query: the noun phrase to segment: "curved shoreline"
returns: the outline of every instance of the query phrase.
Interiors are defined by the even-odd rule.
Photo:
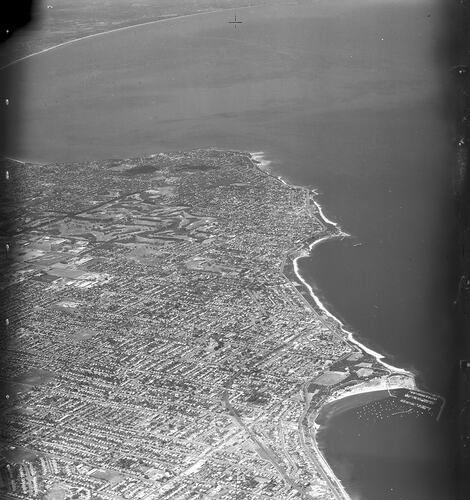
[[[305,257],[303,256],[299,256],[294,259],[294,267],[297,277],[308,290],[313,299],[317,305],[326,315],[337,323],[346,335],[347,340],[355,345],[360,349],[375,358],[377,362],[382,365],[391,372],[398,373],[402,375],[406,375],[414,378],[414,374],[404,369],[392,365],[383,361],[385,356],[370,348],[354,338],[354,333],[344,328],[344,325],[339,318],[338,318],[327,309],[314,292],[310,284],[302,277],[298,265],[298,260]],[[315,241],[309,245],[309,253],[310,255],[314,247],[323,242],[331,239],[337,236],[326,236]]]
[[[341,321],[332,313],[328,309],[322,302],[319,297],[315,294],[313,289],[303,277],[299,267],[299,259],[307,255],[301,255],[293,259],[293,266],[295,274],[302,285],[308,292],[315,304],[314,308],[318,309],[326,316],[339,326],[340,331],[344,333],[344,340],[350,343],[352,349],[356,348],[374,357],[376,361],[392,374],[412,375],[414,381],[413,374],[407,371],[384,362],[385,356],[369,348],[354,338],[354,333],[346,329]],[[35,56],[90,38],[94,38],[115,32],[122,31],[163,22],[170,21],[207,14],[215,14],[226,9],[219,9],[212,11],[207,11],[161,19],[135,24],[85,36],[56,45],[18,59],[3,66],[0,69],[1,70]],[[371,387],[364,386],[361,388],[356,386],[355,390],[345,393],[338,394],[337,392],[332,394],[332,402],[345,397],[351,397],[362,392],[369,392],[375,390]],[[321,206],[318,202],[312,201],[325,225],[333,231],[339,227],[338,223],[334,222],[325,216]],[[335,237],[333,234],[320,238],[314,241],[308,245],[308,254],[311,255],[317,245]],[[319,412],[328,403],[326,403],[317,411]],[[285,181],[279,178],[279,180],[287,184]],[[331,330],[336,334],[338,332]]]
[[[407,370],[392,365],[383,361],[385,355],[373,350],[354,338],[354,333],[345,329],[342,321],[332,313],[331,313],[314,292],[312,287],[301,275],[298,264],[298,260],[311,254],[314,247],[326,241],[340,237],[348,237],[352,236],[341,230],[339,224],[329,219],[325,214],[320,204],[315,200],[313,200],[318,212],[327,231],[330,230],[328,235],[322,237],[311,242],[308,247],[308,251],[306,255],[299,255],[293,259],[294,270],[297,277],[309,292],[310,295],[319,309],[326,315],[337,323],[341,329],[346,335],[346,340],[352,343],[360,349],[373,357],[383,366],[391,372],[412,377],[414,380],[414,374]],[[250,158],[257,167],[265,173],[275,178],[287,186],[293,187],[297,187],[308,190],[311,195],[316,193],[312,190],[302,186],[296,186],[286,181],[280,176],[275,176],[266,171],[262,168],[268,166],[272,163],[264,159],[264,152],[249,152]]]
[[[316,200],[312,200],[316,210],[315,214],[309,206],[310,215],[320,221],[327,234],[312,241],[292,259],[292,265],[296,277],[307,291],[315,306],[309,302],[312,312],[320,318],[333,321],[339,328],[340,333],[329,324],[324,323],[333,335],[339,336],[350,348],[349,356],[353,353],[359,351],[373,358],[377,364],[381,366],[386,375],[382,376],[345,388],[339,384],[338,388],[332,389],[330,395],[315,408],[311,408],[311,400],[306,404],[298,430],[305,436],[310,439],[317,465],[321,467],[324,475],[328,480],[337,499],[352,500],[345,488],[331,467],[326,458],[318,446],[317,433],[320,426],[316,422],[317,417],[326,406],[339,400],[361,394],[379,391],[388,391],[396,389],[417,389],[414,374],[406,370],[392,365],[384,361],[385,356],[373,350],[354,338],[354,333],[345,329],[341,320],[328,310],[315,293],[312,287],[303,277],[300,271],[298,261],[310,255],[315,246],[334,238],[351,236],[341,230],[339,224],[329,219],[325,214],[321,206]],[[255,167],[289,187],[298,188],[308,191],[308,196],[315,195],[315,191],[306,187],[294,185],[286,181],[280,176],[275,176],[265,169],[272,163],[264,159],[264,152],[247,153],[251,162]],[[305,386],[304,391],[304,399],[308,401],[308,394]],[[291,249],[289,253],[299,249]]]
[[[318,415],[327,405],[339,400],[367,393],[400,389],[416,389],[414,375],[406,370],[393,366],[383,361],[383,356],[355,339],[352,332],[345,329],[343,324],[335,315],[331,313],[314,292],[313,288],[303,277],[299,268],[299,259],[310,255],[314,248],[321,243],[330,239],[351,236],[341,230],[339,225],[330,220],[323,211],[321,205],[311,198],[316,194],[315,190],[304,186],[297,186],[263,169],[269,167],[270,163],[261,152],[253,153],[241,152],[255,169],[283,184],[286,188],[301,190],[305,195],[305,212],[321,226],[310,237],[303,241],[298,241],[296,247],[288,250],[285,255],[285,260],[279,271],[286,281],[303,286],[298,288],[294,287],[299,296],[311,312],[331,334],[349,347],[348,351],[337,358],[333,358],[332,365],[325,365],[321,372],[311,379],[305,381],[302,392],[303,396],[303,406],[302,413],[298,421],[298,430],[302,449],[310,462],[323,477],[337,500],[352,500],[339,478],[335,473],[318,445],[317,436],[319,426],[316,422]],[[339,367],[344,360],[360,352],[363,354],[362,361],[373,361],[373,376],[363,379],[355,377],[353,381],[347,380],[325,385],[323,393],[316,395],[311,388],[321,376],[332,370],[346,371],[354,363],[344,363]],[[309,301],[301,290],[308,293]],[[227,151],[215,148],[208,148],[217,151]],[[284,272],[285,267],[289,267],[290,271]],[[316,387],[321,385],[319,381]]]
[[[257,5],[248,5],[215,9],[182,14],[170,15],[165,17],[163,16],[158,19],[123,26],[104,31],[89,34],[50,46],[36,52],[31,53],[16,59],[0,67],[0,71],[12,66],[23,61],[42,54],[47,53],[56,49],[88,39],[95,38],[118,32],[155,24],[174,21],[184,19],[200,16],[214,14],[236,10],[242,10],[265,7],[265,2]]]

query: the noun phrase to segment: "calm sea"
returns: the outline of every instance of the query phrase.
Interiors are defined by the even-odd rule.
[[[274,2],[268,7],[238,9],[239,28],[226,23],[233,18],[233,11],[185,18],[95,37],[36,56],[8,69],[18,83],[9,99],[8,113],[12,121],[9,156],[42,161],[63,161],[132,156],[170,150],[212,146],[265,152],[273,170],[294,182],[318,187],[325,212],[353,238],[319,245],[311,257],[300,262],[302,271],[332,310],[367,344],[386,355],[391,363],[414,370],[422,387],[450,396],[454,363],[452,313],[455,249],[452,244],[455,228],[451,183],[452,129],[445,106],[442,71],[436,54],[441,34],[439,2],[430,0],[336,0],[299,2]],[[319,438],[334,469],[358,499],[453,499],[446,431],[450,413],[445,411],[440,423],[392,418],[365,425],[353,408],[330,413]]]

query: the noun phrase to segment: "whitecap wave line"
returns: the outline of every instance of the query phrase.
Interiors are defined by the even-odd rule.
[[[329,317],[337,322],[341,327],[343,326],[342,322],[327,309],[319,299],[314,292],[312,286],[301,276],[298,264],[298,260],[305,256],[299,255],[293,259],[293,265],[295,273],[298,278],[302,283],[308,290],[315,303],[319,309]],[[330,239],[330,236],[325,236],[317,240],[310,244],[309,249],[310,253],[313,247],[325,241]]]
[[[410,372],[404,369],[393,366],[383,360],[385,356],[366,346],[354,338],[353,333],[345,329],[341,320],[334,315],[327,309],[314,292],[313,288],[311,286],[301,275],[298,264],[298,260],[304,256],[300,255],[293,259],[293,263],[294,271],[297,277],[305,287],[306,287],[318,308],[327,316],[336,322],[340,327],[343,333],[345,333],[348,341],[349,341],[358,347],[363,351],[375,358],[377,362],[392,372],[406,375],[413,376]],[[331,238],[329,235],[324,237],[320,238],[309,245],[310,253],[315,246]]]
[[[249,153],[253,161],[257,163],[262,170],[267,170],[268,172],[268,167],[270,166],[272,162],[270,160],[266,160],[265,158],[265,154],[262,150],[257,152],[251,152]]]
[[[353,333],[347,330],[342,327],[342,331],[347,334],[347,337],[350,342],[358,346],[359,348],[375,358],[378,362],[388,369],[393,372],[412,376],[410,372],[406,370],[392,365],[382,360],[386,357],[385,356],[369,348],[355,339]]]
[[[338,227],[338,223],[335,222],[331,220],[327,217],[323,211],[321,206],[316,200],[313,201],[318,211],[324,222],[331,225],[335,227]]]
[[[385,367],[389,371],[410,376],[414,378],[412,373],[404,369],[393,366],[383,360],[385,356],[366,346],[354,338],[353,333],[345,329],[342,321],[329,311],[317,296],[311,286],[302,276],[299,269],[298,260],[304,256],[300,255],[293,259],[293,263],[294,271],[300,282],[305,286],[316,305],[325,315],[334,321],[340,326],[341,330],[345,335],[348,341],[355,345],[364,352],[375,358],[378,363]],[[327,217],[323,211],[321,206],[316,200],[312,200],[325,223],[334,227],[339,231],[338,236],[345,237],[350,237],[350,234],[341,231],[338,224]],[[264,159],[265,152],[261,151],[249,153],[253,161],[263,168],[264,164],[268,164],[272,163]],[[336,236],[327,235],[312,242],[309,247],[310,254],[315,246]],[[281,176],[277,176],[278,180],[288,187],[293,185],[284,180]]]

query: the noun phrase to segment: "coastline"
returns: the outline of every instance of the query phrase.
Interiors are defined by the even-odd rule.
[[[350,237],[350,235],[341,230],[340,226],[328,218],[317,201],[311,198],[316,194],[314,189],[295,185],[265,170],[269,168],[271,162],[265,159],[262,152],[255,153],[241,152],[250,162],[252,166],[281,183],[287,188],[300,190],[306,195],[305,208],[312,219],[317,221],[322,229],[286,252],[284,263],[279,272],[289,282],[296,283],[299,288],[295,288],[299,296],[310,310],[333,335],[338,338],[349,347],[348,353],[333,361],[333,365],[323,369],[319,374],[324,374],[345,359],[359,352],[363,353],[363,361],[373,360],[380,370],[374,370],[381,375],[351,385],[340,383],[331,386],[325,394],[316,397],[309,387],[320,378],[317,374],[313,379],[306,381],[302,391],[304,407],[298,423],[298,430],[303,450],[309,459],[330,486],[332,493],[337,500],[353,500],[328,462],[325,455],[319,446],[317,435],[321,426],[316,422],[321,413],[328,405],[344,399],[378,392],[399,389],[417,390],[414,375],[406,370],[393,366],[383,361],[384,356],[368,347],[355,339],[353,333],[345,329],[343,323],[332,313],[327,308],[315,293],[311,285],[303,278],[299,266],[299,260],[310,255],[314,248],[321,243],[334,238]],[[291,274],[284,272],[285,267],[290,267]],[[226,151],[218,148],[209,148],[213,150]],[[241,153],[233,149],[233,153]],[[307,293],[310,300],[305,298]]]
[[[386,328],[379,328],[372,326],[370,330],[363,329],[360,322],[356,321],[355,317],[345,313],[349,311],[348,307],[345,308],[343,303],[341,308],[340,303],[336,303],[336,298],[335,289],[330,293],[330,289],[323,288],[323,283],[317,280],[317,277],[315,271],[315,267],[312,267],[312,271],[310,271],[311,266],[315,266],[324,269],[325,283],[331,284],[336,280],[332,279],[334,268],[330,272],[329,266],[318,264],[318,262],[323,261],[321,258],[321,254],[326,255],[331,262],[338,262],[338,259],[333,259],[332,255],[335,249],[340,248],[344,251],[340,257],[342,263],[350,269],[354,269],[356,266],[350,266],[350,261],[347,257],[349,248],[351,241],[346,240],[342,241],[338,235],[338,240],[333,240],[334,236],[333,233],[328,236],[319,235],[317,239],[313,241],[306,239],[303,250],[305,253],[292,259],[288,257],[288,262],[289,270],[293,269],[291,274],[287,274],[287,278],[295,280],[298,290],[305,296],[308,294],[310,298],[309,302],[313,304],[313,309],[323,315],[327,318],[327,322],[339,326],[332,331],[332,334],[336,335],[337,333],[341,333],[345,339],[350,341],[353,345],[350,345],[351,348],[358,349],[371,355],[374,355],[375,360],[386,370],[392,369],[392,375],[388,375],[383,379],[376,379],[376,387],[372,384],[359,384],[353,387],[346,388],[342,388],[338,391],[336,387],[332,387],[331,400],[333,405],[338,401],[338,408],[349,400],[352,404],[361,399],[361,394],[367,395],[370,394],[374,394],[374,391],[379,391],[381,386],[386,385],[387,390],[391,388],[387,381],[392,381],[395,377],[398,379],[400,375],[398,370],[401,370],[400,364],[403,363],[401,366],[410,367],[408,370],[417,376],[419,372],[421,374],[422,365],[416,365],[420,367],[417,372],[413,367],[412,363],[416,354],[412,355],[412,351],[405,343],[403,348],[410,351],[410,357],[405,357],[401,351],[394,349],[395,343],[388,342],[394,338]],[[365,242],[368,238],[369,234],[361,229],[368,226],[369,222],[366,217],[362,217],[362,212],[358,212],[357,219],[361,219],[361,225],[354,226],[355,219],[349,217],[349,206],[351,206],[351,201],[363,199],[368,199],[365,197],[361,197],[362,191],[358,189],[357,194],[355,191],[351,191],[351,199],[342,196],[344,189],[338,189],[338,192],[328,189],[324,191],[326,196],[330,196],[334,203],[331,203],[322,196],[318,197],[319,203],[314,200],[310,200],[312,211],[316,210],[314,216],[320,220],[333,231],[334,231],[333,227],[338,228],[338,226],[342,226],[350,231],[352,234],[361,235],[360,238]],[[303,147],[305,143],[305,140],[299,136],[297,143],[293,143],[288,146],[293,146],[292,149],[286,148],[286,151],[282,150],[283,153],[290,153],[286,159],[287,160],[279,164],[279,170],[278,167],[279,158],[274,154],[275,148],[271,149],[270,143],[262,137],[259,141],[255,134],[251,135],[252,130],[247,127],[243,129],[245,134],[251,137],[247,144],[252,144],[255,149],[260,147],[267,152],[267,159],[265,159],[262,152],[257,155],[261,162],[260,168],[269,170],[275,174],[280,173],[284,176],[284,167],[286,170],[286,180],[291,179],[297,179],[297,173],[295,176],[292,169],[294,156],[289,158],[290,155]],[[329,175],[328,168],[330,164],[322,158],[317,165],[313,165],[308,159],[317,157],[309,151],[303,156],[299,154],[298,158],[295,158],[300,168],[304,168],[307,173],[309,171],[310,178],[306,174],[306,181],[303,182],[304,177],[300,177],[299,184],[305,184],[305,189],[307,185],[311,183],[316,186],[328,186],[328,184],[323,184],[323,180],[317,177],[317,166],[321,166],[320,169],[326,166],[326,175]],[[94,38],[88,41],[84,40],[79,44],[80,39],[74,40],[72,41],[77,43],[68,47],[63,47],[63,51],[60,47],[54,47],[46,50],[52,50],[47,54],[43,54],[41,61],[52,57],[55,58],[61,54],[67,52],[71,49],[78,49],[82,47],[88,46],[89,42],[104,42],[105,37],[100,35],[108,34],[108,32],[104,32],[92,36],[101,36],[98,38]],[[320,422],[325,409],[328,407],[328,400],[325,400],[319,408],[315,408],[315,416],[312,416],[313,420],[311,421],[312,427],[312,434],[318,439],[319,443],[322,443],[323,432],[315,426],[318,417],[318,422]],[[344,287],[345,289],[349,288],[352,292],[354,294],[358,293],[358,297],[362,297],[361,293],[356,291],[360,284],[360,280],[358,281],[346,277],[343,273],[339,272],[338,275],[342,275],[343,279],[339,279],[336,281],[339,285],[340,290]],[[342,141],[346,134],[342,133],[337,133],[335,134],[331,134],[331,137],[340,137],[342,142],[341,151],[345,150],[344,157],[348,158],[348,154],[352,158],[350,151],[347,151],[347,144],[357,144],[361,143],[362,134],[358,137],[354,137],[355,141]],[[401,235],[401,228],[403,228],[403,220],[398,217],[396,220],[396,226],[399,227],[399,231],[398,235],[401,238],[395,238],[397,248],[401,247],[406,245],[407,240],[410,241],[409,235],[405,231]],[[280,138],[285,137],[289,138],[289,134],[286,134],[287,126],[292,124],[286,120],[286,128],[282,127],[276,126],[276,130],[278,130],[280,134],[272,133],[268,128],[267,123],[263,123],[266,127],[267,131],[265,135],[270,134],[274,141],[280,141]],[[371,120],[370,123],[370,128],[373,132],[377,130],[377,137],[390,137],[383,132],[390,131],[391,134],[394,129],[388,128],[384,125],[383,129]],[[432,347],[432,342],[425,342],[420,341],[418,335],[418,341],[416,342],[418,345],[417,350],[420,354],[426,352],[427,347],[431,353]],[[382,157],[389,159],[391,164],[402,165],[406,163],[399,160],[403,158],[397,154],[397,157],[383,153]],[[340,132],[344,132],[342,128],[341,129],[343,122],[339,120],[336,122],[332,121],[337,117],[332,117],[331,122],[331,126],[332,130],[340,130]],[[372,303],[368,300],[363,300],[365,308],[357,308],[356,311],[364,311],[365,316],[374,310],[370,310],[368,307]],[[314,130],[308,122],[309,127],[306,126],[301,128],[308,129],[308,133],[312,136],[313,140],[318,140],[318,130]],[[404,302],[409,305],[410,315],[414,315],[417,310],[414,306],[417,305],[405,298]],[[372,165],[373,169],[385,166],[379,161],[370,161],[366,160],[364,164]],[[412,209],[415,205],[409,205],[402,213],[408,217],[411,215],[417,213]],[[397,197],[397,192],[394,184],[393,189],[393,194],[386,198],[388,201],[390,198],[390,203],[396,203]],[[397,139],[394,135],[394,141],[392,144],[401,144],[405,146],[400,150],[405,150],[408,143]],[[409,287],[408,282],[404,282],[400,279],[400,286],[396,286],[399,290],[401,288],[405,290],[412,287]],[[385,35],[385,43],[380,44],[384,51],[385,52],[389,46],[389,38]],[[366,179],[368,180],[372,178],[371,174],[372,170],[364,169],[366,173],[362,180]],[[409,136],[414,138],[414,142],[417,144],[416,149],[420,146],[419,134]],[[348,121],[349,119],[345,117],[345,122],[349,129],[354,130],[354,127],[350,125],[356,123],[353,121]],[[7,164],[7,168],[9,168],[12,181],[14,177],[14,171],[16,171],[11,164]],[[417,71],[415,72],[426,75],[428,73],[423,72],[419,61],[416,65]],[[329,448],[323,450],[324,456],[330,460],[330,452]],[[21,66],[11,68],[14,72],[16,68],[21,69],[25,64],[29,66],[29,60],[21,63]],[[383,227],[384,233],[390,230],[389,220]],[[233,136],[229,128],[227,131],[223,130],[224,136],[227,137]],[[421,130],[419,126],[419,122],[415,123],[413,120],[412,127],[416,130]],[[359,255],[363,255],[362,250],[369,250],[367,241],[364,248],[357,252]],[[389,120],[388,116],[380,115],[380,119],[385,123]],[[299,121],[296,116],[293,116],[292,123],[298,123],[303,125],[304,123]],[[152,30],[153,30],[159,27],[170,26],[167,24],[159,25],[152,25]],[[359,178],[358,185],[365,191],[364,184]],[[350,306],[354,307],[354,301],[346,301],[346,306]],[[342,478],[341,467],[337,468],[337,470],[335,466],[333,467]],[[411,116],[418,114],[414,109],[407,113]],[[423,130],[422,136],[431,137],[432,139],[432,134],[424,134],[428,129]],[[342,163],[333,158],[334,166],[343,164]],[[328,424],[329,433],[334,435],[334,431],[330,431],[334,426]],[[330,336],[330,343],[336,342],[336,337]],[[362,61],[362,56],[367,57],[368,52],[362,51],[361,54],[361,59]],[[399,91],[402,83],[400,80],[396,94],[399,95]],[[384,244],[384,248],[389,248],[388,240],[386,240]],[[320,132],[323,127],[323,116],[321,122],[319,119],[320,125]],[[283,182],[284,184],[289,185],[288,181],[284,181],[280,176],[279,180]],[[389,288],[389,286],[381,280],[382,286],[385,284],[385,289]],[[22,168],[21,161],[18,165],[18,172]],[[326,242],[328,246],[320,247],[320,244]],[[401,331],[405,332],[405,328],[397,328],[397,331]],[[336,200],[341,200],[341,203],[338,203],[338,208],[336,208]],[[199,18],[193,18],[192,22],[199,20],[201,20],[200,16]],[[377,140],[381,143],[376,146],[378,147],[383,146],[380,139]],[[307,315],[313,318],[312,314],[307,310]],[[348,485],[348,481],[345,479],[343,484]],[[176,21],[170,25],[176,27]],[[390,128],[397,122],[391,122]],[[312,377],[312,371],[306,375]],[[297,132],[295,128],[291,127],[294,133]],[[405,325],[405,318],[401,324],[399,325]],[[133,25],[128,28],[133,28],[139,26]],[[115,35],[111,34],[109,38],[114,38]],[[346,213],[342,208],[346,205]],[[300,260],[302,256],[307,258],[304,260]],[[312,143],[317,149],[317,143]],[[34,152],[29,156],[34,158]],[[393,295],[387,295],[387,300]],[[405,59],[400,60],[404,65]],[[368,91],[370,87],[363,87]],[[307,163],[303,158],[307,156]],[[378,261],[378,266],[382,265],[380,261]],[[333,147],[328,149],[328,150],[332,149],[334,152],[334,144]],[[372,229],[376,224],[375,223],[371,225]],[[323,177],[328,179],[330,183],[330,177]],[[122,32],[125,37],[127,32]],[[369,137],[365,132],[364,137]],[[312,224],[317,222],[312,219]],[[410,333],[415,333],[415,332],[410,329]],[[367,131],[370,137],[370,134],[369,128]],[[377,190],[377,196],[381,195]],[[324,210],[320,204],[320,203],[324,205]],[[367,257],[363,259],[367,263]],[[391,322],[387,320],[387,324],[391,324]],[[405,358],[407,362],[405,366],[404,362]],[[415,381],[411,377],[409,381]],[[368,120],[369,115],[364,117]],[[305,172],[300,171],[302,176]],[[411,178],[409,184],[410,186],[412,183]],[[333,459],[330,464],[334,465]],[[242,27],[248,26],[246,25],[239,25]],[[413,76],[412,70],[409,74]],[[375,348],[370,350],[369,346]],[[279,149],[283,146],[280,143]],[[274,160],[271,163],[268,159]],[[221,17],[212,15],[211,17]],[[297,72],[292,71],[292,75]],[[330,132],[328,130],[328,136],[330,136]],[[410,228],[413,228],[412,224],[410,224]],[[328,245],[328,240],[332,240]],[[302,317],[306,313],[301,313]],[[31,59],[31,61],[38,60],[36,59]],[[309,259],[305,256],[310,255]],[[391,346],[388,348],[382,346],[384,346]],[[305,393],[307,396],[307,387]],[[121,36],[118,32],[116,35]],[[423,34],[422,40],[425,39]],[[231,118],[227,121],[230,123]],[[364,128],[368,127],[367,123]],[[39,162],[30,162],[35,163],[39,164]],[[313,187],[308,186],[311,190]],[[429,23],[429,19],[425,22]],[[356,58],[352,59],[356,62]],[[178,132],[180,132],[179,128],[178,124]],[[221,133],[222,131],[222,127],[220,127]],[[245,149],[242,145],[241,149]],[[249,145],[246,149],[250,149]],[[418,160],[415,164],[419,164]],[[40,169],[36,170],[40,173]],[[284,192],[288,192],[287,188]],[[353,221],[351,223],[345,221]],[[361,238],[363,234],[365,238]],[[312,252],[316,252],[314,256]],[[381,322],[385,324],[385,320]],[[371,326],[375,324],[371,322]],[[382,353],[387,353],[384,355],[380,354]],[[332,406],[332,408],[336,408],[336,406]],[[350,496],[354,496],[351,492]],[[183,136],[182,131],[180,136]],[[183,147],[182,142],[180,147]],[[256,153],[253,153],[253,158]],[[435,17],[433,13],[433,20]],[[213,122],[218,124],[220,122]],[[394,161],[396,157],[398,160]],[[431,172],[431,165],[429,169]],[[388,356],[392,354],[395,356]],[[395,277],[394,273],[391,274]],[[309,32],[311,31],[307,30],[305,31]],[[307,65],[303,66],[307,68]],[[289,111],[293,111],[290,108]],[[227,116],[231,116],[228,113]],[[158,137],[160,134],[156,134]],[[253,143],[250,143],[252,139]],[[118,156],[122,156],[120,153]],[[14,161],[16,160],[12,159],[10,160]],[[374,195],[376,192],[374,189]],[[330,214],[330,217],[326,216]],[[396,236],[393,233],[392,236]],[[361,243],[357,244],[361,246]],[[350,260],[354,262],[354,259]],[[396,364],[398,366],[392,366]],[[54,51],[55,48],[58,50]],[[183,129],[184,127],[184,122],[183,123]],[[425,354],[423,354],[424,359]],[[317,435],[317,430],[319,434]],[[123,28],[127,29],[128,27]],[[333,178],[332,182],[334,182]],[[418,379],[418,383],[420,383]],[[316,226],[315,231],[316,233]]]
[[[46,163],[38,161],[25,159],[20,159],[4,156],[0,158],[0,160],[8,161],[22,165],[42,166],[46,165]]]
[[[31,58],[54,50],[66,46],[88,39],[100,37],[109,34],[132,29],[134,28],[177,20],[222,12],[229,9],[225,9],[215,9],[178,15],[165,16],[148,21],[132,24],[94,33],[87,35],[78,37],[50,46],[38,51],[26,55],[9,62],[0,67],[0,71],[1,71],[23,61]],[[242,6],[238,9],[245,9],[250,8],[253,6]]]
[[[312,200],[319,214],[322,222],[329,234],[313,241],[309,245],[307,250],[293,259],[293,263],[296,276],[307,289],[310,295],[319,309],[332,320],[336,322],[341,329],[346,335],[346,340],[373,357],[388,370],[395,373],[412,377],[414,380],[414,374],[407,370],[392,365],[383,361],[385,356],[373,350],[354,338],[354,333],[345,329],[342,321],[332,313],[331,313],[314,292],[312,287],[301,275],[298,264],[299,259],[306,257],[312,253],[314,247],[326,241],[336,238],[352,237],[351,235],[341,230],[339,224],[329,219],[325,214],[320,204],[316,200]],[[280,176],[275,176],[263,169],[271,164],[271,162],[263,158],[264,152],[256,152],[254,153],[249,153],[251,161],[255,164],[254,166],[283,183],[286,186],[308,190],[311,195],[315,195],[314,191],[302,186],[297,186],[286,181]],[[315,213],[311,215],[315,218]]]
[[[296,256],[291,259],[294,272],[296,277],[308,293],[314,304],[308,302],[311,310],[335,336],[339,336],[350,348],[348,356],[358,351],[374,359],[384,372],[383,375],[345,388],[340,385],[316,406],[312,408],[311,402],[313,398],[304,387],[304,395],[306,405],[301,423],[299,426],[301,433],[306,433],[311,442],[312,450],[316,458],[315,462],[322,468],[322,472],[332,487],[333,492],[338,499],[352,500],[340,480],[332,469],[322,451],[318,446],[317,434],[320,426],[316,421],[320,414],[327,406],[340,400],[369,393],[388,391],[398,389],[419,390],[416,384],[415,375],[407,370],[392,365],[384,361],[385,356],[378,352],[373,350],[354,338],[354,333],[345,328],[343,322],[330,311],[326,307],[315,293],[312,287],[303,277],[299,268],[299,260],[310,255],[316,246],[334,238],[342,238],[352,236],[341,230],[339,224],[329,219],[325,214],[320,204],[315,200],[311,200],[316,210],[312,210],[311,204],[308,208],[311,216],[319,221],[327,234],[309,242],[303,242],[301,249],[291,249],[287,256],[295,252]],[[264,152],[247,152],[249,159],[253,166],[268,175],[276,179],[286,186],[304,190],[308,192],[307,199],[316,194],[314,190],[301,186],[297,186],[285,180],[280,176],[273,175],[268,168],[271,162],[264,157]],[[445,399],[439,396],[442,401],[441,413],[445,403]]]

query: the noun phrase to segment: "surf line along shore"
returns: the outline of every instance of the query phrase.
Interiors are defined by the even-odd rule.
[[[253,166],[276,179],[288,188],[303,190],[307,213],[323,228],[313,238],[303,242],[287,253],[281,272],[287,280],[295,285],[300,283],[301,287],[293,286],[313,315],[317,317],[325,328],[334,336],[346,344],[348,352],[339,359],[333,360],[330,366],[319,375],[303,384],[302,391],[303,411],[298,423],[298,430],[302,447],[306,455],[317,468],[338,500],[352,500],[343,485],[330,466],[317,444],[317,434],[319,426],[316,421],[321,411],[325,406],[345,398],[383,391],[388,391],[388,396],[400,399],[395,390],[408,391],[413,405],[426,410],[435,409],[438,421],[445,405],[444,397],[418,389],[414,374],[404,369],[391,365],[384,360],[385,356],[359,342],[337,317],[328,310],[315,293],[313,288],[302,276],[299,267],[299,260],[308,256],[317,245],[332,239],[351,237],[341,230],[340,226],[326,216],[321,206],[314,198],[317,194],[314,190],[304,186],[297,186],[287,182],[282,177],[273,175],[269,170],[270,163],[262,152],[247,153]]]

